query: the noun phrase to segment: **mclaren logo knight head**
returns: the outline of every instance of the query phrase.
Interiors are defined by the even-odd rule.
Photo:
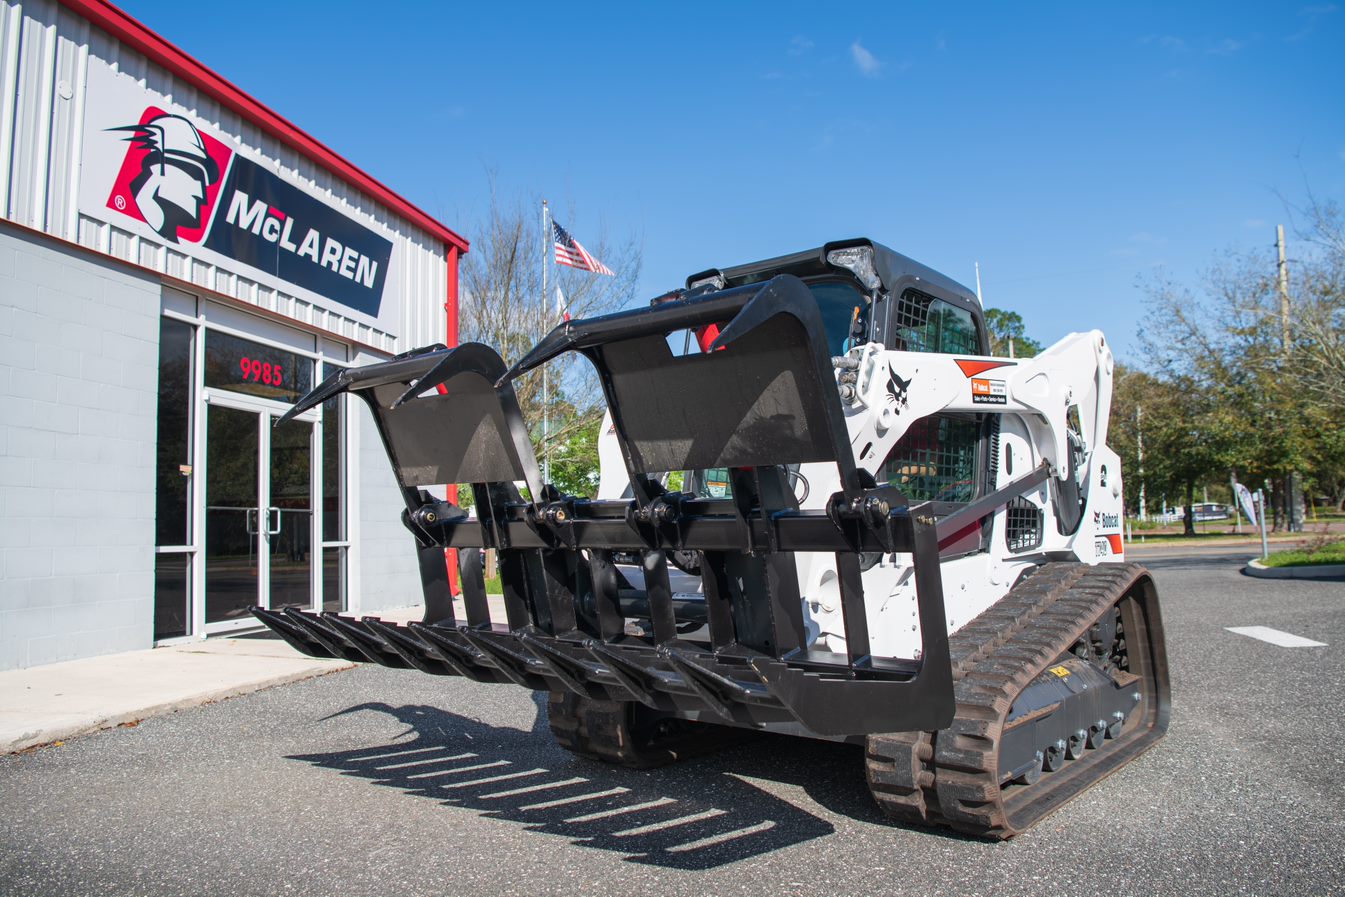
[[[181,116],[164,113],[141,123],[110,129],[130,133],[126,141],[141,152],[139,172],[133,173],[128,186],[140,215],[147,224],[167,240],[178,243],[179,229],[197,229],[202,227],[209,188],[219,180],[221,172],[218,164],[208,151],[203,137],[193,124]]]

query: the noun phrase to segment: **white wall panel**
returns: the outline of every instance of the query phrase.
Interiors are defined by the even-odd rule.
[[[50,0],[34,0],[22,4],[0,1],[0,214],[15,222],[234,297],[239,300],[390,352],[397,352],[445,339],[446,251],[439,241],[247,121]],[[393,303],[397,313],[381,316],[377,325],[248,278],[247,271],[193,260],[147,236],[128,232],[79,213],[84,118],[90,67],[106,65],[185,110],[197,121],[234,140],[238,150],[370,227],[395,244],[383,303]]]

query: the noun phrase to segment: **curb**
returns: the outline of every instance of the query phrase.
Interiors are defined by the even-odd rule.
[[[1251,559],[1243,569],[1244,574],[1253,577],[1271,579],[1345,579],[1345,564],[1313,565],[1290,567],[1267,567],[1258,559]]]
[[[97,732],[137,723],[146,719],[232,698],[269,688],[327,675],[354,668],[355,664],[347,662],[342,664],[333,664],[277,675],[263,679],[206,691],[185,697],[107,716],[39,727],[5,743],[0,743],[0,755],[11,754]]]

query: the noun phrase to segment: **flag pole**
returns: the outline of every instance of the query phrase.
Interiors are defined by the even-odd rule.
[[[548,202],[544,199],[542,205],[542,222],[543,256],[541,308],[543,324],[549,319],[548,260],[551,244]],[[550,483],[549,458],[549,382],[547,365],[543,365],[543,384],[542,399],[544,420],[543,425],[543,483]],[[540,501],[542,496],[533,496],[533,501]]]

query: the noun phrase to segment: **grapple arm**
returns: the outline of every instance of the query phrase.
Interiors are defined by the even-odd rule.
[[[506,620],[491,619],[475,551],[461,551],[466,621],[457,622],[451,604],[406,627],[296,611],[253,611],[301,650],[608,700],[635,701],[692,718],[738,724],[795,723],[821,736],[858,736],[869,732],[941,728],[953,717],[951,675],[934,516],[855,468],[817,306],[803,282],[785,274],[763,284],[561,325],[509,372],[494,351],[476,344],[432,351],[337,375],[300,402],[299,409],[347,389],[363,397],[373,413],[408,503],[405,519],[422,553],[422,572],[445,547],[497,550]],[[510,383],[514,377],[566,351],[582,352],[597,368],[634,490],[633,501],[588,501],[564,495],[542,481]],[[908,552],[913,556],[922,647],[916,659],[874,657],[870,652],[859,553]],[[835,556],[847,637],[847,654],[820,651],[807,643],[794,553],[827,552]],[[800,511],[784,474],[785,464],[836,463],[841,487],[823,511]],[[733,498],[705,499],[663,490],[656,473],[712,467],[729,468]],[[697,552],[702,573],[703,611],[689,616],[685,599],[674,594],[667,556],[670,551]],[[712,323],[724,324],[709,352],[677,356],[668,348],[668,333]],[[419,488],[430,483],[472,483],[476,517],[432,499]],[[616,564],[617,552],[637,554],[645,588],[632,590]],[[513,484],[522,481],[529,491],[525,502]]]

